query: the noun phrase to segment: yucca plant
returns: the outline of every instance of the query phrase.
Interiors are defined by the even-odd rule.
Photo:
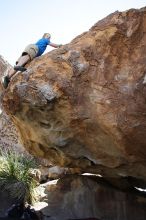
[[[35,200],[35,187],[37,186],[37,182],[31,177],[29,172],[30,168],[34,168],[36,167],[36,163],[34,159],[33,158],[29,156],[25,156],[21,154],[18,154],[9,150],[8,150],[4,152],[1,152],[0,171],[0,188],[8,191],[11,197],[19,201],[22,201],[27,202],[32,204]]]

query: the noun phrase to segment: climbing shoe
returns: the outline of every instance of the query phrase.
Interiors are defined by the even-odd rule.
[[[16,71],[20,71],[23,72],[27,70],[25,67],[21,66],[14,66],[14,70]]]
[[[10,81],[10,78],[8,76],[4,76],[2,79],[2,84],[5,89],[7,88]]]

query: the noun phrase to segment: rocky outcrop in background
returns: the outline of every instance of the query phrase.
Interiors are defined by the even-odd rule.
[[[21,154],[25,150],[20,142],[19,135],[18,131],[17,130],[12,122],[8,116],[4,111],[2,114],[1,112],[0,121],[0,149],[6,150],[7,149],[15,150],[16,152],[18,149],[19,154],[21,151]]]
[[[0,149],[11,149],[16,150],[16,148],[19,152],[23,152],[25,150],[20,142],[19,135],[17,129],[10,118],[6,113],[4,110],[0,100]],[[6,61],[4,59],[1,55],[0,58],[0,77],[1,79],[3,75],[8,73],[9,69],[11,68],[10,64]],[[2,100],[2,95],[1,98]],[[2,88],[1,89],[2,91]]]
[[[11,66],[10,65],[0,54],[0,77],[2,77],[5,73],[6,75]]]

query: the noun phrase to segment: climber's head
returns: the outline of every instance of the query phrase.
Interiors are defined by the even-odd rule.
[[[44,33],[43,38],[49,38],[50,40],[51,36],[49,33],[48,33]]]

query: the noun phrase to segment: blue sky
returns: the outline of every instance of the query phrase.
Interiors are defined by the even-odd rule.
[[[0,7],[0,27],[1,31],[0,38],[0,53],[10,64],[14,65],[15,60],[17,59],[27,44],[34,43],[42,36],[44,32],[49,32],[52,36],[51,41],[55,43],[64,44],[68,43],[75,37],[83,32],[88,30],[92,26],[99,20],[103,18],[109,14],[117,10],[122,11],[132,8],[140,8],[146,6],[146,0],[79,0],[5,0],[3,1],[1,0]],[[49,46],[46,52],[53,49]]]

